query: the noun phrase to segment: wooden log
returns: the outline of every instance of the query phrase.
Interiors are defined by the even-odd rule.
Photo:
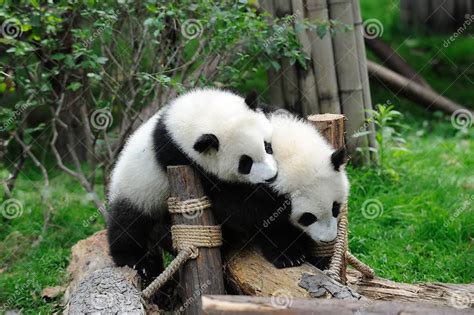
[[[316,76],[316,81],[319,101],[320,113],[341,113],[338,91],[338,83],[336,77],[336,71],[332,43],[330,36],[326,35],[321,40],[315,32],[309,32],[308,34],[311,44],[311,57],[313,69]],[[314,0],[306,2],[307,18],[313,21],[327,21],[329,18],[328,10],[326,0]]]
[[[239,287],[243,294],[263,297],[278,294],[283,294],[297,298],[308,298],[311,294],[299,285],[304,273],[325,277],[324,273],[315,267],[306,263],[301,266],[283,269],[277,269],[261,255],[258,249],[252,247],[242,251],[230,251],[226,256],[225,276]],[[474,284],[443,284],[439,283],[411,284],[400,283],[377,277],[369,280],[363,278],[359,271],[348,269],[347,274],[347,286],[368,299],[378,300],[416,302],[424,302],[437,305],[452,306],[456,303],[456,297],[467,297],[472,299],[474,295]],[[325,296],[331,295],[326,291]]]
[[[362,85],[357,52],[357,48],[354,29],[343,32],[339,32],[334,35],[332,39],[338,84],[339,95],[341,104],[342,112],[346,117],[350,117],[346,125],[347,134],[350,136],[360,131],[365,122],[365,112]],[[331,19],[337,20],[349,25],[354,25],[354,20],[352,6],[352,0],[329,0],[329,15]],[[368,155],[362,155],[356,148],[369,148],[368,136],[361,136],[356,138],[352,137],[346,144],[353,157],[353,163],[358,164],[368,164],[370,161]]]
[[[427,88],[431,89],[431,87],[426,80],[425,80],[418,74],[416,70],[411,67],[389,44],[385,43],[382,39],[377,37],[371,38],[365,38],[365,42],[370,50],[380,59],[381,63],[396,72],[410,80],[411,80]]]
[[[72,247],[71,259],[68,268],[69,285],[64,296],[64,304],[66,305],[65,314],[101,313],[99,312],[112,313],[124,311],[130,313],[145,314],[145,309],[149,309],[150,305],[143,304],[140,298],[141,284],[141,280],[136,271],[128,267],[116,268],[109,253],[109,248],[106,236],[106,231],[104,230],[91,236],[87,239],[80,241]]]
[[[364,104],[366,122],[363,129],[358,131],[366,131],[370,132],[368,135],[369,146],[374,149],[369,152],[371,161],[378,163],[378,157],[377,150],[378,144],[376,140],[375,126],[373,122],[369,121],[371,117],[369,110],[373,109],[367,65],[366,49],[365,48],[363,23],[361,13],[359,0],[352,0],[352,5],[354,24],[354,31],[356,42],[358,64],[359,66],[359,72],[362,86],[363,98],[363,106]],[[351,140],[351,136],[349,136],[349,141]]]
[[[321,274],[320,270],[308,264],[297,267],[282,269],[277,269],[270,263],[264,259],[258,250],[252,249],[241,252],[236,251],[228,253],[225,274],[227,279],[238,279],[238,284],[242,289],[241,293],[259,296],[271,296],[283,290],[295,298],[304,298],[310,296],[309,292],[298,285],[303,273],[314,274]],[[445,284],[439,283],[411,284],[399,283],[376,277],[370,280],[362,280],[362,274],[352,269],[348,269],[348,285],[358,293],[370,299],[391,301],[426,302],[431,304],[448,306],[453,304],[453,297],[460,296],[470,297],[474,296],[474,284]],[[93,272],[106,268],[112,267],[113,263],[108,251],[108,245],[105,229],[78,243],[72,247],[72,257],[68,268],[69,278],[69,289],[65,296],[67,306],[70,295],[80,282],[90,276]],[[107,313],[106,309],[101,311]]]
[[[204,294],[225,294],[223,279],[222,268],[222,261],[220,252],[220,248],[199,248],[199,253],[198,257],[187,262],[180,270],[180,286],[183,291],[182,296],[184,305],[182,310],[186,314],[200,314],[201,302],[200,296]],[[170,187],[170,197],[174,197],[181,201],[204,197],[204,192],[197,171],[190,166],[170,166],[167,168]],[[210,209],[199,212],[194,215],[172,214],[172,221],[173,225],[179,224],[192,225],[215,225],[214,218]]]
[[[442,307],[421,303],[407,303],[393,302],[371,301],[346,301],[315,299],[299,299],[289,296],[266,298],[261,297],[231,296],[203,296],[203,313],[208,315],[221,314],[285,314],[289,315],[294,314],[317,314],[340,315],[365,314],[384,314],[389,315],[412,314],[451,315],[472,314],[471,310]]]
[[[307,120],[316,127],[323,136],[335,149],[339,149],[340,147],[344,146],[344,139],[345,129],[344,125],[345,119],[344,115],[338,114],[318,114],[314,115],[307,116]]]
[[[451,114],[458,110],[463,110],[468,111],[466,108],[447,98],[410,80],[372,61],[368,61],[368,68],[370,76],[384,86],[390,89],[398,95],[399,94],[416,103],[423,106],[428,109],[437,109],[445,112]]]

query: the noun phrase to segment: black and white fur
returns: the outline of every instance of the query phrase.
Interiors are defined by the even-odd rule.
[[[276,180],[268,185],[229,184],[225,182],[217,188],[210,189],[206,192],[213,202],[215,217],[224,226],[225,240],[229,241],[235,236],[245,243],[252,240],[258,244],[266,258],[279,268],[299,265],[304,262],[307,251],[308,240],[312,239],[317,242],[329,242],[335,239],[337,232],[337,219],[341,206],[347,202],[349,187],[348,179],[344,169],[346,154],[344,149],[335,151],[311,124],[288,114],[272,114],[270,120],[273,126],[272,146],[274,156],[277,161],[279,171]]]
[[[254,108],[256,96],[253,94],[245,99],[233,93],[214,89],[197,89],[180,96],[174,100],[137,129],[128,140],[121,153],[112,173],[109,189],[110,210],[108,220],[108,236],[111,254],[116,264],[134,267],[140,272],[153,276],[162,271],[155,268],[160,264],[161,255],[150,255],[147,250],[150,239],[150,232],[153,227],[161,237],[160,244],[169,244],[169,218],[165,204],[169,194],[166,167],[172,165],[191,164],[198,169],[210,187],[219,183],[254,184],[273,181],[277,174],[277,166],[275,160],[269,152],[271,146],[272,126],[264,113]]]

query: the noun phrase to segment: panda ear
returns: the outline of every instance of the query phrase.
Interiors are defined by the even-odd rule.
[[[335,170],[338,171],[340,170],[340,167],[346,163],[348,158],[347,155],[345,147],[342,147],[332,153],[331,158],[331,163],[332,163]]]
[[[217,152],[219,148],[219,141],[217,137],[213,134],[202,134],[196,141],[193,147],[197,152],[201,153],[206,152],[214,148]]]
[[[258,96],[257,92],[254,89],[247,94],[245,98],[245,102],[250,109],[254,110],[258,107],[259,103]]]

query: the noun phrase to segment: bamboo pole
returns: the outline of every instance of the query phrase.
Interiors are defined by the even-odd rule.
[[[350,30],[343,32],[338,32],[333,38],[333,45],[337,77],[340,98],[341,102],[342,112],[346,117],[350,117],[346,125],[347,137],[347,145],[350,152],[352,152],[353,160],[356,164],[366,164],[370,161],[368,155],[362,155],[356,151],[357,148],[368,148],[369,145],[367,136],[354,138],[353,135],[361,130],[365,123],[365,113],[364,102],[356,43],[354,30]],[[354,25],[354,20],[352,6],[352,0],[329,0],[329,15],[331,19],[337,20],[349,25]]]
[[[197,258],[191,260],[184,264],[180,271],[180,282],[182,290],[183,306],[183,312],[186,314],[200,314],[201,304],[200,296],[204,294],[225,294],[223,279],[222,262],[220,248],[207,248],[201,247]],[[197,173],[191,166],[170,166],[167,168],[170,187],[170,197],[174,197],[181,201],[203,197],[204,191]],[[210,209],[199,212],[194,216],[179,214],[172,214],[173,225],[179,224],[192,225],[215,225],[214,218]]]
[[[335,63],[331,39],[329,35],[324,36],[321,40],[313,31],[308,33],[311,44],[311,58],[314,72],[316,76],[316,81],[320,111],[320,113],[341,113],[338,91],[338,85],[336,75]],[[307,1],[307,18],[312,21],[327,21],[329,18],[326,0],[314,0],[312,1]]]
[[[359,0],[353,0],[352,3],[354,26],[354,30],[356,42],[358,59],[359,71],[363,92],[363,101],[366,121],[369,121],[370,115],[369,111],[372,109],[372,100],[370,90],[370,84],[368,75],[366,51],[364,39],[364,33],[363,24],[359,2]],[[373,122],[368,122],[366,125],[366,131],[370,131],[368,138],[370,147],[376,149],[378,145],[375,136],[375,126]],[[370,152],[371,160],[376,162],[378,159],[377,151],[371,150]]]
[[[304,70],[301,66],[297,70],[301,100],[302,114],[306,116],[315,113],[319,113],[320,111],[317,89],[314,70],[310,62]],[[311,44],[309,30],[304,30],[297,33],[299,41],[302,47],[303,51],[307,56],[311,57]],[[302,0],[292,0],[293,13],[295,16],[296,23],[302,23],[305,12],[305,8]]]

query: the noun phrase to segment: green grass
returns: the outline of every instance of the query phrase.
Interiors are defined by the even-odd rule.
[[[411,282],[434,281],[467,283],[474,281],[474,270],[471,265],[474,258],[473,244],[474,218],[472,214],[474,199],[474,159],[473,128],[466,134],[454,129],[448,117],[439,113],[431,113],[375,85],[371,85],[374,103],[386,103],[389,99],[405,116],[403,122],[411,127],[405,134],[407,152],[387,151],[385,168],[349,168],[351,182],[350,213],[350,247],[353,253],[374,268],[379,275],[393,280]],[[66,284],[66,270],[72,245],[104,227],[104,223],[86,194],[72,178],[56,172],[52,174],[50,192],[56,208],[51,224],[39,246],[33,247],[32,243],[41,233],[44,209],[39,194],[44,182],[32,164],[19,177],[14,195],[23,205],[23,215],[11,220],[0,220],[0,308],[23,310],[25,314],[49,314],[60,309],[60,298],[47,302],[40,297],[42,288]],[[375,17],[383,21],[385,38],[412,65],[427,79],[434,89],[467,106],[472,106],[474,97],[473,68],[474,56],[471,52],[474,42],[472,37],[459,38],[447,48],[441,47],[447,36],[426,36],[401,30],[396,10],[391,10],[391,4],[397,1],[361,0],[364,18]],[[383,212],[370,220],[362,208],[367,199],[375,199],[383,206]],[[6,171],[0,169],[2,178],[6,176]],[[264,90],[263,82],[257,82],[260,87]],[[90,217],[99,219],[91,223]]]

